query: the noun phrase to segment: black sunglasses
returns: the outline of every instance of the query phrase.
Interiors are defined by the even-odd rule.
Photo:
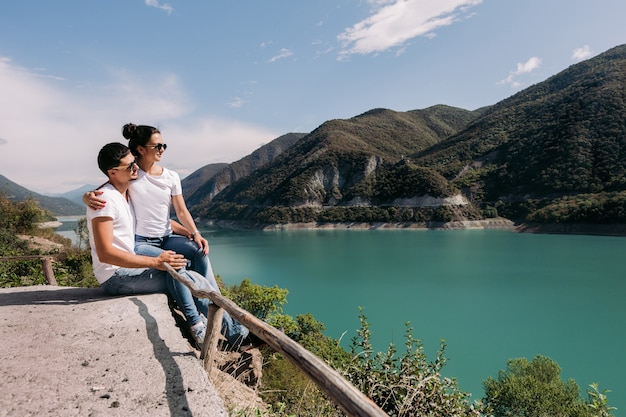
[[[164,144],[158,143],[160,144],[152,145],[145,145],[145,147],[156,149],[160,152],[160,151],[164,150],[163,151],[167,149],[167,144],[162,143]]]
[[[127,165],[120,165],[122,166],[114,167],[113,167],[109,169],[118,170],[125,170],[132,171],[137,169],[138,167],[136,161],[133,161]]]

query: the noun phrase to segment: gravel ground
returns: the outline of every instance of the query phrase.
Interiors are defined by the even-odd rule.
[[[0,416],[131,416],[140,417],[176,416],[215,417],[228,416],[222,400],[208,379],[196,352],[182,336],[169,309],[166,296],[158,294],[124,297],[109,297],[100,289],[36,286],[0,289]]]

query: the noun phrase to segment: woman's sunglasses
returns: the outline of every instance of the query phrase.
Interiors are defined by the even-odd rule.
[[[160,144],[152,145],[145,145],[145,147],[150,148],[157,149],[157,151],[161,152],[163,149],[163,151],[167,149],[167,144],[162,143],[164,144],[158,143]]]

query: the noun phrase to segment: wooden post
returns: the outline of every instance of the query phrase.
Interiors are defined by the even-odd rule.
[[[40,260],[41,262],[44,275],[46,281],[48,285],[56,286],[58,285],[56,280],[54,274],[52,267],[52,257],[42,257]]]
[[[208,320],[205,338],[202,349],[201,356],[205,370],[206,370],[210,380],[211,378],[211,370],[215,362],[218,343],[221,337],[221,332],[223,313],[223,309],[215,304],[211,303],[208,309],[209,320]]]
[[[20,255],[18,256],[4,256],[0,257],[0,261],[13,261],[34,260],[38,259],[40,260],[46,284],[56,286],[58,285],[53,272],[52,265],[53,256],[37,255]]]

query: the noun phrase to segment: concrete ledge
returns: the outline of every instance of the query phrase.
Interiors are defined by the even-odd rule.
[[[229,416],[221,399],[207,377],[201,363],[176,324],[168,305],[166,296],[160,294],[120,297],[109,297],[100,289],[41,286],[0,289],[0,416],[39,416],[43,415],[66,416],[208,416],[214,417]]]

